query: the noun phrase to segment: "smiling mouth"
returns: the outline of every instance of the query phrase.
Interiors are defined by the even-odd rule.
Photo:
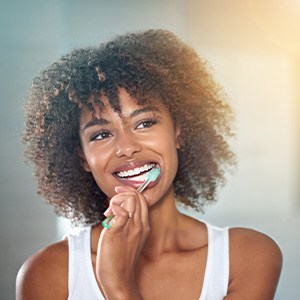
[[[157,164],[153,162],[149,163],[147,163],[140,167],[138,167],[124,171],[116,172],[114,174],[118,179],[125,180],[130,180],[143,182],[144,181],[147,179],[147,175]]]

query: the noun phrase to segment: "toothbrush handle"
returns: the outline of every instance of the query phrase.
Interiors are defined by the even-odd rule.
[[[109,215],[102,223],[102,226],[108,229],[112,228],[111,227],[110,223],[114,217],[114,214]]]
[[[141,193],[148,185],[151,181],[149,178],[136,190],[140,193]]]

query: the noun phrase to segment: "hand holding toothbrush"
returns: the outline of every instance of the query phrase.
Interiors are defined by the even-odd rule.
[[[152,182],[153,182],[159,177],[160,173],[160,169],[158,168],[154,168],[148,173],[147,178],[144,182],[137,190],[140,193],[142,193],[145,188]],[[110,223],[114,217],[114,214],[110,214],[102,223],[103,227],[110,229],[111,227]],[[133,211],[132,213],[129,209],[129,217],[132,217]]]
[[[108,299],[113,298],[116,292],[122,293],[126,299],[142,299],[137,289],[134,276],[135,270],[135,266],[149,232],[148,209],[146,198],[141,193],[148,185],[159,177],[160,173],[160,168],[154,168],[148,174],[146,181],[136,190],[134,188],[126,186],[121,186],[114,188],[117,194],[110,200],[110,207],[106,212],[109,216],[102,224],[105,228],[101,233],[98,245],[98,254],[96,264],[96,274],[102,288]],[[113,226],[110,225],[113,219]]]
[[[105,294],[108,299],[114,299],[115,295],[121,293],[125,299],[142,299],[136,286],[134,277],[136,265],[139,256],[149,232],[148,209],[146,199],[143,195],[133,188],[128,186],[115,187],[117,194],[110,200],[110,211],[114,214],[113,225],[109,230],[105,228],[102,231],[99,239],[96,263],[96,275]],[[133,214],[129,219],[129,213]]]

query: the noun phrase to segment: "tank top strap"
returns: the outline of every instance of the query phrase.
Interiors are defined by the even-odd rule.
[[[69,293],[68,300],[80,300],[84,299],[95,300],[100,300],[104,298],[99,289],[93,270],[91,258],[91,245],[90,241],[91,235],[91,227],[87,227],[76,233],[72,233],[65,236],[68,238],[69,248],[69,264],[68,285]]]
[[[223,299],[227,294],[228,287],[229,281],[229,232],[228,227],[222,228],[217,227],[207,223],[206,224],[208,232],[208,246],[207,269],[205,274],[205,278],[207,289],[205,297],[199,299],[212,299],[216,300]]]

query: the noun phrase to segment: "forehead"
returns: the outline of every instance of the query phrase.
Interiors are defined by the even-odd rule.
[[[117,115],[121,118],[126,118],[130,116],[134,116],[136,111],[140,113],[150,111],[160,113],[165,113],[169,114],[169,112],[165,105],[162,104],[160,100],[154,99],[148,99],[140,101],[133,97],[124,89],[120,89],[118,93],[117,99],[110,100],[106,95],[102,95],[98,97],[94,96],[90,98],[88,105],[83,108],[81,112],[81,119],[100,118],[106,118],[113,115]]]

